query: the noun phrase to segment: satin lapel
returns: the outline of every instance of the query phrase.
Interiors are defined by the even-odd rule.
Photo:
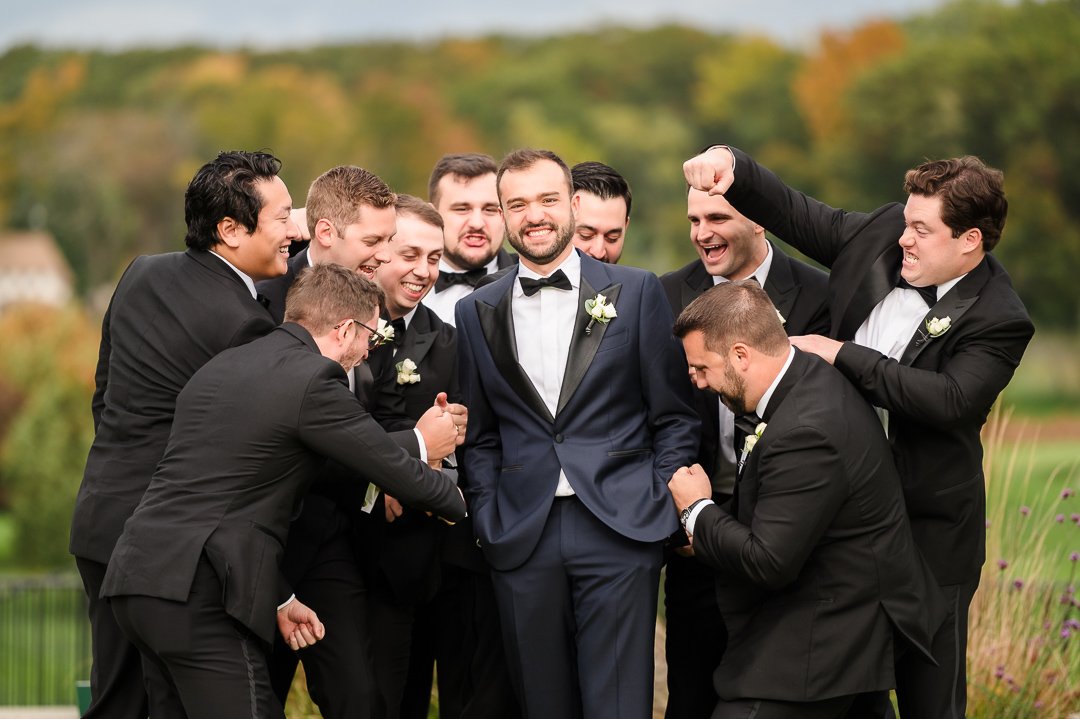
[[[933,318],[943,319],[948,317],[950,321],[950,328],[956,324],[962,316],[978,299],[978,293],[989,278],[989,269],[985,259],[981,263],[940,299],[928,312],[914,334],[899,361],[901,365],[911,365],[922,352],[934,341],[944,336],[931,337],[926,326],[927,322]]]
[[[422,305],[413,317],[406,331],[404,343],[395,356],[395,361],[401,361],[406,358],[411,359],[418,367],[433,345],[437,332],[430,329],[430,322],[428,317],[424,312]]]
[[[897,270],[901,262],[902,251],[898,243],[893,242],[879,256],[870,267],[862,281],[852,295],[842,315],[840,322],[835,325],[835,338],[844,341],[852,339],[859,327],[877,304],[895,288]]]
[[[773,252],[773,259],[764,288],[785,322],[793,311],[800,288],[795,283],[791,271],[789,258],[774,247]]]
[[[557,414],[563,410],[579,386],[591,363],[609,326],[614,322],[620,321],[618,317],[607,323],[594,322],[590,334],[585,332],[591,317],[584,311],[584,301],[596,296],[597,292],[586,277],[586,267],[583,261],[576,320],[570,346],[558,403]],[[622,284],[615,284],[598,292],[606,297],[608,304],[616,305]]]
[[[703,264],[699,261],[691,272],[686,277],[681,287],[680,303],[683,309],[695,299],[706,291],[714,286],[712,278],[705,269]]]
[[[511,308],[511,301],[514,285],[513,281],[508,284],[508,289],[497,305],[493,306],[481,301],[476,302],[478,318],[490,352],[499,371],[521,399],[540,417],[553,424],[554,418],[518,361],[516,346],[516,339]]]

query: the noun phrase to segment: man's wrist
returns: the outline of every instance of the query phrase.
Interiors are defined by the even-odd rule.
[[[277,607],[277,611],[280,611],[290,605],[294,601],[296,600],[296,596],[294,592],[288,599]]]

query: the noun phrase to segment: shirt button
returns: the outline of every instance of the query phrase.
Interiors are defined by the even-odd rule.
[[[561,433],[554,435],[554,441],[557,443],[562,443],[563,441],[563,435]]]

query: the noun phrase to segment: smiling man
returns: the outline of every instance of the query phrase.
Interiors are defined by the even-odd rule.
[[[476,536],[490,565],[510,670],[525,716],[642,719],[652,716],[653,640],[663,540],[679,526],[664,488],[681,461],[696,456],[700,425],[690,406],[689,384],[670,382],[685,370],[684,355],[671,335],[672,318],[657,277],[641,269],[602,263],[580,253],[572,244],[578,200],[572,198],[570,169],[550,150],[518,150],[504,159],[497,179],[508,238],[522,260],[519,265],[457,304],[458,347],[464,399],[471,411],[462,464]],[[598,302],[614,311],[595,313]]]
[[[75,506],[69,543],[87,593],[93,642],[92,703],[85,716],[123,719],[147,717],[147,701],[138,652],[121,633],[108,604],[99,598],[102,580],[117,540],[146,489],[167,445],[177,395],[195,372],[222,350],[249,342],[273,330],[274,321],[258,300],[253,282],[286,273],[289,244],[300,235],[290,216],[292,198],[279,176],[280,160],[265,153],[223,152],[196,173],[185,193],[186,252],[137,257],[122,276],[104,319],[92,410],[96,432]],[[151,714],[167,715],[152,706]]]
[[[577,248],[594,259],[613,264],[618,263],[623,251],[626,233],[630,222],[630,212],[632,197],[628,183],[619,173],[609,166],[599,162],[589,161],[576,164],[571,170],[574,193],[578,205],[574,238],[574,243]]]
[[[1002,173],[972,156],[926,162],[905,174],[906,204],[890,203],[868,214],[835,209],[794,190],[740,150],[718,145],[684,163],[685,180],[697,190],[726,197],[734,208],[832,270],[829,292],[831,326],[828,334],[792,338],[792,343],[833,363],[878,409],[891,442],[915,539],[949,602],[950,614],[932,646],[937,667],[910,653],[898,659],[896,673],[899,706],[904,716],[964,717],[966,702],[965,660],[968,606],[977,587],[985,552],[985,500],[980,431],[995,400],[1009,382],[1033,334],[1033,325],[1004,268],[991,253],[1001,237],[1007,212]]]

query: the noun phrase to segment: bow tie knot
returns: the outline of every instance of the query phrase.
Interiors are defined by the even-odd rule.
[[[478,283],[487,273],[486,267],[461,272],[453,272],[441,270],[435,284],[434,291],[438,293],[452,286],[459,284],[466,285],[471,288],[475,288]]]
[[[562,270],[558,270],[549,277],[536,278],[519,277],[519,280],[523,294],[526,296],[532,296],[545,287],[568,291],[572,290],[572,285],[569,279]]]
[[[937,302],[937,289],[936,285],[929,285],[922,287],[916,287],[910,284],[907,280],[900,276],[897,282],[896,287],[904,289],[910,289],[919,293],[922,297],[928,307],[933,307]]]

